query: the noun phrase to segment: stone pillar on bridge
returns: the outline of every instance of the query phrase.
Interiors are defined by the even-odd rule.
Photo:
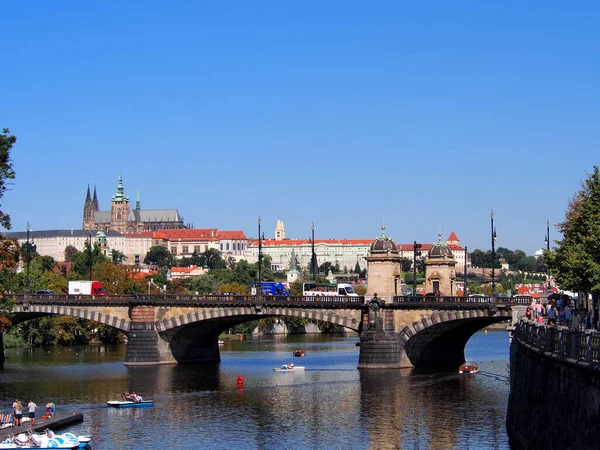
[[[131,326],[128,335],[127,353],[124,364],[127,366],[163,364],[174,364],[176,362],[173,356],[168,342],[163,339],[157,331],[155,325],[155,307],[151,306],[135,306],[130,309]]]
[[[451,251],[445,242],[442,241],[440,232],[438,235],[438,242],[432,246],[425,259],[426,269],[425,292],[437,294],[438,292],[442,295],[447,296],[456,296],[456,287],[455,283],[456,277],[455,269],[456,261]]]
[[[404,349],[394,329],[393,322],[393,311],[380,309],[383,303],[392,301],[394,296],[402,295],[400,288],[401,280],[401,258],[394,242],[385,235],[385,227],[382,227],[382,236],[378,238],[372,243],[370,251],[367,257],[368,283],[367,297],[374,297],[368,302],[369,308],[368,318],[363,320],[360,342],[359,369],[381,369],[400,368],[402,360],[406,359]],[[391,321],[388,315],[392,314]]]
[[[375,293],[375,297],[369,301],[369,311],[366,324],[363,323],[363,330],[360,336],[360,349],[358,369],[393,369],[402,367],[401,364],[402,356],[406,354],[397,336],[393,333],[386,332],[385,325],[384,316],[386,312],[381,310],[382,302]]]

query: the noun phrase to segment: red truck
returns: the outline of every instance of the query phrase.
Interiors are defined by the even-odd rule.
[[[104,289],[99,281],[69,281],[68,286],[68,295],[108,295],[108,292]]]

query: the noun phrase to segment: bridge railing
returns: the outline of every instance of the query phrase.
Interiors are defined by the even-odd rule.
[[[279,296],[263,296],[207,295],[180,294],[174,295],[146,295],[142,294],[132,295],[111,295],[97,296],[75,295],[27,295],[20,294],[12,296],[17,303],[41,304],[90,305],[105,305],[109,304],[118,305],[139,305],[143,304],[152,305],[218,305],[227,306],[249,304],[274,305],[313,305],[317,306],[336,305],[351,305],[355,307],[364,305],[365,301],[364,297],[332,296],[301,297]]]
[[[491,304],[514,305],[529,305],[531,301],[531,297],[521,297],[517,296],[513,297],[508,297],[476,296],[467,296],[466,298],[463,296],[436,296],[428,295],[424,296],[419,295],[415,296],[394,296],[391,303],[399,303],[403,304],[414,303],[433,303],[437,302],[442,303],[461,303],[472,304],[476,303]]]
[[[544,352],[548,352],[553,354],[560,358],[568,358],[579,361],[588,362],[600,362],[600,334],[595,330],[575,330],[565,327],[541,324],[525,319],[521,319],[516,325],[513,337],[523,343]]]

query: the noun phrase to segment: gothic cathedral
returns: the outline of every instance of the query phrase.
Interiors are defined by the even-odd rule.
[[[110,211],[100,211],[95,186],[92,199],[88,185],[83,212],[83,230],[113,230],[122,233],[136,233],[166,229],[181,229],[185,228],[182,218],[176,209],[140,210],[139,192],[136,200],[135,209],[131,210],[129,204],[129,199],[124,191],[121,175],[119,178],[117,192],[112,198]]]

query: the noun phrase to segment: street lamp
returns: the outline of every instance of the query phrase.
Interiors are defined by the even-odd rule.
[[[92,238],[91,231],[89,231],[89,243],[88,250],[89,262],[88,260],[89,266],[89,278],[91,282],[92,280]]]
[[[316,271],[318,270],[316,267],[317,264],[315,251],[314,244],[314,234],[315,226],[313,221],[312,226],[312,242],[311,247],[312,251],[311,258],[311,269],[312,277],[313,281],[316,280]]]
[[[258,254],[258,284],[259,292],[262,292],[261,284],[262,268],[262,249],[261,228],[261,219],[259,215],[258,220]]]
[[[26,252],[26,274],[25,293],[28,294],[30,293],[29,275],[30,261],[30,247],[31,245],[29,241],[30,235],[30,228],[29,223],[27,223],[26,230],[26,245],[27,243]]]
[[[412,296],[415,297],[416,293],[416,258],[417,256],[421,256],[421,252],[420,249],[423,245],[414,241],[413,250],[413,287]]]
[[[494,226],[494,214],[492,209],[491,214],[491,240],[492,248],[491,252],[492,252],[491,256],[492,262],[491,260],[492,269],[491,267],[492,287],[492,295],[495,295],[496,291],[495,286],[495,248],[496,234],[496,230]]]
[[[547,252],[550,252],[550,242],[549,229],[550,231],[549,219],[547,219],[547,227],[545,241]],[[547,278],[548,282],[547,287],[549,291],[551,288],[550,278],[548,274]]]
[[[464,295],[464,299],[466,299],[468,294],[467,291],[467,268],[468,252],[467,248],[465,245],[464,258],[464,287],[463,291]]]

